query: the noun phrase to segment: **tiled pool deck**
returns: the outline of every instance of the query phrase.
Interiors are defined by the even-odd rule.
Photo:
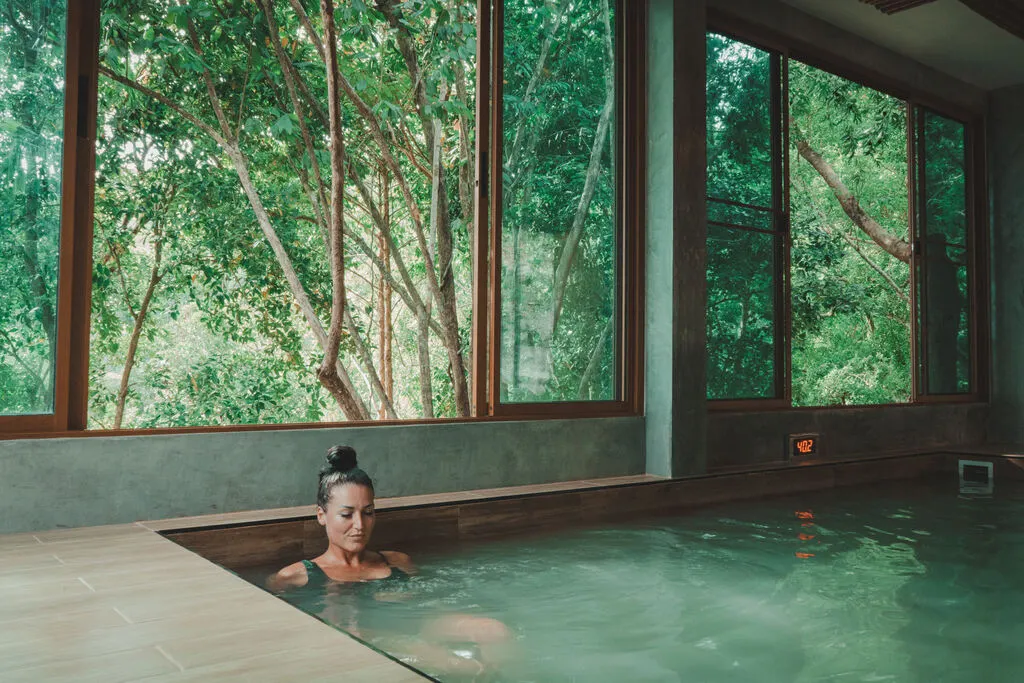
[[[0,536],[0,681],[33,683],[63,681],[109,683],[143,680],[154,683],[261,681],[344,681],[384,683],[422,682],[423,677],[158,534],[161,529],[239,523],[312,514],[311,506],[208,516],[197,518]],[[380,508],[460,501],[506,495],[556,491],[648,481],[654,478],[645,476],[396,499],[379,499]]]

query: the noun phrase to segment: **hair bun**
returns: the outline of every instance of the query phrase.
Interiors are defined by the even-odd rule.
[[[332,470],[344,472],[357,468],[357,455],[355,449],[349,446],[335,445],[328,449],[326,457],[327,462]]]

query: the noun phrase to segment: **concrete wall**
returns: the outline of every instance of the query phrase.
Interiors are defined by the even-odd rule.
[[[1024,442],[1024,85],[995,91],[991,96],[988,132],[992,218],[992,368],[992,412],[989,437],[994,442]]]
[[[890,407],[877,407],[767,411],[755,413],[711,413],[708,423],[708,460],[710,469],[753,465],[783,460],[788,434],[812,432],[822,434],[823,456],[829,458],[876,454],[880,452],[924,450],[984,442],[988,407],[982,404],[943,404]]]
[[[467,423],[120,437],[87,437],[0,441],[0,533],[116,523],[230,511],[314,504],[317,472],[327,447],[338,442],[352,445],[360,454],[360,464],[374,479],[378,495],[388,496],[451,491],[644,473],[645,467],[643,418]]]
[[[672,473],[673,441],[672,418],[674,376],[672,372],[674,302],[672,292],[673,264],[673,95],[674,91],[673,62],[673,0],[651,0],[649,7],[647,159],[646,254],[645,402],[646,410],[646,466],[649,473],[667,477]]]

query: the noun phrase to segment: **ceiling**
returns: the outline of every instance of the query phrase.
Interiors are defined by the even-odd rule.
[[[891,15],[887,15],[859,0],[782,0],[783,2],[887,48],[962,80],[987,90],[1024,83],[1024,41],[991,23],[956,0],[940,0]]]

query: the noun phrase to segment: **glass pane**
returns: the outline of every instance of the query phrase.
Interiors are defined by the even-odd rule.
[[[927,111],[924,115],[923,145],[926,225],[929,240],[940,239],[948,243],[966,247],[967,241],[965,158],[965,128],[963,124]]]
[[[921,332],[925,347],[923,356],[926,394],[967,393],[971,391],[971,345],[970,322],[969,257],[967,249],[967,192],[965,172],[965,128],[963,124],[927,111],[924,115],[920,149],[924,162],[923,241],[925,267],[923,285],[924,328]]]
[[[414,3],[335,3],[342,85],[341,102],[345,148],[344,217],[347,317],[338,355],[349,386],[330,392],[317,380],[331,314],[333,288],[327,243],[332,212],[329,104],[324,65],[296,7],[303,8],[315,33],[324,36],[319,3],[136,0],[103,0],[99,95],[89,425],[93,428],[134,428],[467,416],[472,292],[471,230],[473,210],[476,1],[460,0],[425,10]],[[177,107],[152,98],[157,91]]]
[[[707,297],[708,399],[772,398],[776,396],[776,254],[778,237],[763,233],[709,226],[707,273]]]
[[[709,199],[707,203],[708,221],[712,223],[726,224],[734,226],[754,228],[764,230],[774,230],[775,228],[772,211],[738,206]]]
[[[791,165],[791,224],[792,392],[794,405],[807,406],[882,404],[905,402],[911,399],[910,328],[910,257],[907,180],[906,106],[898,99],[793,60],[790,64]]]
[[[926,328],[924,332],[926,351],[927,394],[953,394],[971,392],[971,350],[968,257],[968,251],[959,247],[930,245],[926,248],[927,272],[925,283]]]
[[[753,205],[772,207],[771,54],[719,34],[709,33],[707,37],[707,193],[710,198],[722,198]]]
[[[0,99],[0,307],[0,415],[44,414],[53,412],[60,224],[65,76],[66,2],[51,0],[24,0],[0,3]]]
[[[617,398],[615,328],[618,278],[616,236],[614,22],[609,2],[551,3],[544,0],[508,0],[504,10],[503,178],[501,256],[500,396],[503,402],[540,402],[613,399]]]

